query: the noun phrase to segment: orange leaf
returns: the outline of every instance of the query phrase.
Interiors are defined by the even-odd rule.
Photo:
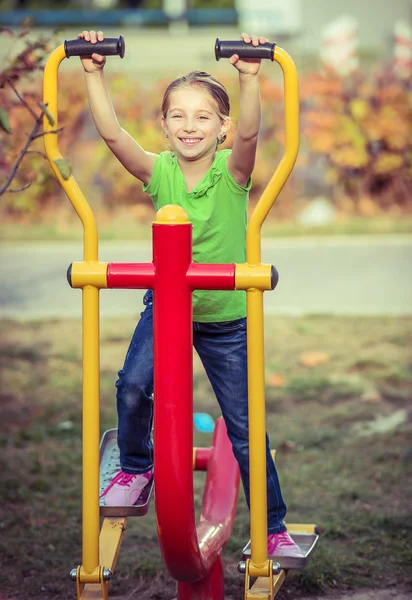
[[[300,364],[304,366],[311,367],[315,367],[315,366],[329,362],[330,357],[327,353],[318,351],[308,351],[310,352],[305,352],[300,355]]]
[[[285,378],[282,375],[278,374],[270,374],[266,379],[266,384],[271,387],[284,387],[286,384]]]

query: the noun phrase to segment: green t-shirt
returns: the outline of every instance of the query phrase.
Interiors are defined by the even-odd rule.
[[[142,189],[150,195],[156,210],[168,204],[180,205],[187,213],[193,227],[193,261],[197,263],[222,264],[244,263],[246,259],[245,244],[246,234],[248,193],[251,186],[251,179],[245,188],[236,183],[227,166],[227,160],[232,150],[224,150],[217,152],[213,163],[207,174],[190,193],[186,191],[186,183],[176,157],[172,152],[166,151],[157,156],[151,180]],[[193,295],[193,320],[200,322],[217,322],[233,320],[246,316],[246,296],[244,291],[223,291],[194,290]]]

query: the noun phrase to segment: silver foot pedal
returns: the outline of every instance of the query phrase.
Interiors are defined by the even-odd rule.
[[[117,429],[112,429],[104,432],[100,446],[100,495],[110,483],[116,474],[121,470],[119,449],[117,443]],[[148,510],[154,486],[153,476],[149,483],[143,490],[138,500],[138,504],[117,507],[104,505],[104,498],[100,498],[100,515],[107,517],[117,517],[142,516],[146,514]]]
[[[319,537],[318,533],[297,532],[299,531],[292,532],[288,530],[290,536],[299,547],[303,553],[303,557],[290,557],[270,555],[269,558],[278,563],[282,569],[287,570],[292,569],[299,570],[305,567],[317,544]],[[242,551],[243,560],[249,559],[251,555],[251,541],[249,541]]]

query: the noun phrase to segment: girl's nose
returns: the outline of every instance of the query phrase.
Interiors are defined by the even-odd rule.
[[[191,132],[196,131],[197,127],[196,122],[191,120],[187,120],[184,124],[184,130],[188,132]]]

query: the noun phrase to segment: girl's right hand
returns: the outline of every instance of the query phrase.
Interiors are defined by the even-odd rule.
[[[90,56],[80,57],[84,70],[88,73],[92,73],[102,71],[106,62],[106,57],[93,52]],[[88,41],[95,45],[98,41],[104,41],[104,35],[102,31],[97,32],[84,30],[84,31],[78,34],[78,38]]]

